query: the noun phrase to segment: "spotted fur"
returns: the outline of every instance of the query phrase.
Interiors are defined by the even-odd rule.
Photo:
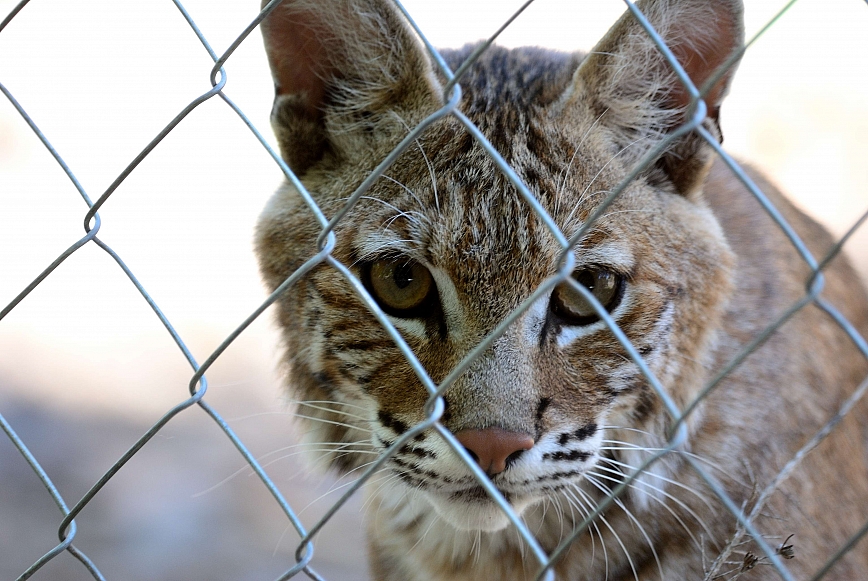
[[[802,295],[811,272],[745,188],[693,132],[676,140],[633,181],[572,249],[577,267],[605,268],[623,278],[623,294],[611,314],[678,407],[686,408],[715,373]],[[765,563],[742,572],[742,556],[760,551],[748,539],[719,560],[738,524],[686,460],[695,459],[748,511],[765,486],[803,444],[828,420],[866,374],[866,365],[844,333],[813,305],[797,314],[718,385],[690,416],[687,446],[655,463],[570,548],[554,567],[559,580],[766,579],[773,574]],[[631,471],[664,445],[672,425],[663,403],[604,322],[578,326],[553,317],[548,295],[531,305],[447,391],[441,423],[453,432],[494,427],[532,435],[534,443],[491,479],[549,552]],[[333,256],[362,278],[365,264],[386,259],[414,260],[432,272],[437,298],[420,318],[390,318],[434,381],[439,382],[487,335],[557,270],[561,249],[554,237],[480,146],[454,118],[446,116],[421,135],[337,225]],[[568,237],[577,232],[634,165],[691,115],[689,94],[633,17],[627,14],[589,55],[492,47],[462,76],[460,110],[478,126]],[[386,0],[286,0],[262,24],[276,87],[273,122],[283,156],[328,217],[336,215],[346,199],[409,130],[442,105],[445,80],[398,11]],[[322,263],[280,297],[277,315],[283,334],[288,388],[298,402],[307,440],[338,471],[356,473],[425,416],[426,391],[396,346],[341,273]],[[385,580],[533,579],[538,565],[505,517],[442,439],[430,429],[409,440],[367,486],[372,575]],[[868,473],[862,428],[868,415],[860,406],[807,458],[764,506],[755,524],[773,546],[792,534],[795,557],[786,563],[799,579],[816,570],[868,517]],[[742,43],[741,4],[736,0],[650,0],[638,3],[698,87],[707,82],[705,129],[719,138],[718,111],[734,69],[711,75]],[[297,190],[287,182],[276,192],[259,221],[256,237],[262,274],[274,289],[315,253],[320,227]],[[842,257],[827,269],[824,294],[861,331],[868,331],[868,309],[860,283]],[[831,246],[830,237],[757,174],[747,170],[818,257]],[[864,541],[835,567],[831,579],[868,579],[868,550]],[[470,46],[441,53],[454,71],[474,49]]]

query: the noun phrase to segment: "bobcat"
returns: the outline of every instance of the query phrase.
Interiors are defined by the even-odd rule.
[[[743,38],[740,0],[646,0],[638,5],[703,95],[706,115],[696,130],[677,130],[702,111],[635,16],[627,12],[588,55],[492,46],[461,76],[459,110],[477,125],[568,239],[581,234],[568,253],[575,285],[560,278],[535,299],[446,390],[441,419],[549,554],[629,474],[666,445],[675,426],[666,399],[683,411],[736,355],[805,295],[813,274],[791,242],[698,131],[720,140],[719,111]],[[563,245],[455,115],[445,115],[421,133],[334,227],[333,262],[315,265],[279,298],[277,317],[282,328],[289,390],[300,406],[307,440],[336,471],[357,474],[424,418],[429,392],[337,263],[355,275],[436,383],[443,381],[463,358],[563,266]],[[557,580],[777,579],[765,556],[693,465],[708,473],[745,513],[797,579],[812,576],[868,519],[866,407],[859,403],[766,499],[762,493],[788,461],[826,423],[866,377],[868,367],[852,340],[823,308],[811,303],[790,318],[707,394],[688,416],[685,443],[645,469],[552,566]],[[350,195],[411,129],[444,105],[448,80],[396,7],[387,0],[285,0],[261,24],[276,89],[272,123],[284,159],[329,219],[339,213]],[[535,579],[541,567],[515,529],[442,436],[428,428],[399,449],[367,485],[372,577],[392,581]],[[317,252],[321,222],[289,181],[269,201],[256,230],[257,251],[264,280],[274,290]],[[840,256],[825,269],[822,295],[864,335],[868,329],[868,305],[858,278]],[[819,261],[833,240],[756,172],[745,169]],[[868,542],[863,540],[832,568],[830,580],[868,580]],[[669,145],[627,185],[598,219],[582,230],[599,206],[641,160],[669,139]],[[661,398],[604,319],[613,318],[666,392]],[[456,70],[476,47],[441,51],[450,69]],[[594,309],[589,293],[606,313]]]

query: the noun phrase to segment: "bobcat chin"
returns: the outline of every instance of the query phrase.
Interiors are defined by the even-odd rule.
[[[529,189],[567,239],[577,234],[641,159],[667,139],[672,141],[622,192],[571,248],[575,280],[609,313],[678,409],[687,409],[715,376],[767,327],[805,296],[812,273],[789,240],[697,131],[673,133],[694,115],[690,95],[640,24],[628,12],[588,55],[491,46],[460,80],[459,110],[479,128]],[[553,566],[557,579],[573,581],[767,579],[777,576],[769,566],[738,567],[749,554],[763,555],[749,535],[737,544],[726,565],[727,543],[737,531],[737,522],[692,464],[701,465],[747,513],[784,465],[828,421],[868,373],[866,363],[845,332],[818,306],[811,304],[795,314],[710,391],[688,416],[686,445],[649,466]],[[673,421],[663,401],[584,294],[567,281],[540,295],[445,392],[441,424],[455,435],[549,553],[627,476],[667,444]],[[475,346],[559,270],[563,246],[457,118],[447,114],[425,130],[335,226],[332,256],[355,275],[403,337],[434,382],[440,383]],[[329,219],[411,129],[443,106],[446,80],[406,21],[389,0],[285,0],[261,24],[276,89],[272,120],[283,157]],[[335,264],[320,263],[288,289],[277,302],[289,391],[301,407],[307,442],[336,471],[356,474],[424,418],[428,393],[400,351]],[[370,552],[373,578],[393,581],[534,579],[539,568],[512,525],[445,441],[431,429],[414,436],[367,484]],[[764,502],[753,523],[771,546],[788,544],[786,565],[799,580],[815,573],[868,519],[867,412],[860,403]],[[706,115],[699,129],[720,140],[719,112],[735,68],[714,74],[743,44],[742,6],[739,0],[648,0],[637,4],[705,97]],[[263,212],[255,235],[261,270],[269,288],[276,288],[316,253],[321,226],[297,189],[285,182]],[[822,295],[864,335],[868,329],[868,304],[856,275],[841,256],[825,268]],[[832,239],[758,174],[746,169],[817,258],[831,249]],[[830,580],[868,580],[868,541],[863,540],[831,569]],[[450,68],[457,69],[476,47],[441,51]]]

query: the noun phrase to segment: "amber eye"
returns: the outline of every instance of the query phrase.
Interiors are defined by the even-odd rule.
[[[551,296],[550,308],[552,313],[569,325],[583,326],[595,322],[600,319],[591,304],[576,290],[568,282],[564,282],[555,287]],[[603,269],[589,269],[576,270],[572,275],[576,281],[586,287],[607,311],[611,312],[619,304],[622,293],[622,277],[616,273]]]
[[[383,310],[387,313],[395,316],[407,318],[423,316],[425,307],[429,306],[435,287],[433,279],[427,268],[414,261],[403,259],[396,260],[382,260],[371,263],[363,272],[367,288]]]

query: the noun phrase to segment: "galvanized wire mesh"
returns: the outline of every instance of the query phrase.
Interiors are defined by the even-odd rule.
[[[610,193],[581,229],[568,239],[525,185],[474,124],[459,109],[462,73],[513,19],[509,21],[456,71],[452,72],[402,6],[398,5],[424,42],[448,82],[444,91],[442,108],[411,129],[401,143],[372,171],[335,216],[325,216],[312,196],[238,106],[227,96],[224,64],[281,0],[272,0],[221,55],[216,53],[180,0],[173,3],[214,63],[209,75],[212,88],[189,103],[134,157],[107,189],[94,199],[84,188],[48,136],[41,133],[38,122],[1,82],[0,89],[60,166],[85,202],[84,233],[53,261],[0,312],[1,321],[68,258],[90,243],[97,246],[112,258],[164,326],[191,369],[189,397],[170,408],[105,472],[96,476],[93,486],[79,499],[66,499],[11,424],[0,414],[0,427],[29,465],[59,509],[58,544],[18,576],[22,580],[36,576],[44,566],[65,551],[74,556],[94,579],[105,579],[98,566],[75,545],[77,516],[94,500],[123,467],[184,410],[195,406],[215,423],[253,471],[299,537],[294,563],[289,563],[279,580],[300,576],[322,579],[312,566],[315,538],[339,509],[388,461],[389,457],[424,430],[434,429],[475,475],[480,484],[500,506],[531,550],[527,558],[538,561],[538,579],[554,579],[552,564],[643,471],[684,444],[689,437],[684,419],[723,379],[797,312],[809,305],[816,305],[836,322],[868,360],[868,344],[851,323],[821,296],[824,269],[868,216],[867,211],[825,256],[815,257],[775,207],[701,123],[706,113],[702,96],[644,16],[629,0],[625,3],[663,53],[694,100],[695,112],[689,121],[678,128],[642,159],[618,187]],[[570,276],[574,267],[570,250],[627,186],[678,137],[692,130],[702,137],[752,193],[783,232],[811,271],[804,296],[751,342],[705,386],[699,397],[682,411],[671,398],[622,331],[596,298]],[[453,434],[438,422],[444,410],[442,395],[535,301],[566,280],[591,303],[664,404],[674,426],[667,445],[651,455],[552,552],[548,555],[522,521]],[[563,251],[560,273],[546,281],[454,368],[440,384],[434,382],[389,319],[350,269],[333,256],[336,226],[392,164],[434,122],[449,114],[459,121],[492,158],[502,172],[546,226]],[[426,408],[427,420],[411,427],[349,487],[318,522],[307,529],[268,473],[207,399],[207,371],[236,339],[290,287],[321,263],[340,271],[395,342],[430,395]],[[103,222],[98,212],[126,179],[196,107],[214,98],[222,100],[246,125],[287,179],[298,189],[321,226],[318,250],[214,349],[202,363],[197,362],[186,343],[120,255],[98,237]],[[791,460],[747,512],[727,496],[722,485],[695,458],[684,457],[738,520],[740,528],[725,550],[730,552],[746,534],[763,550],[757,558],[769,563],[780,579],[793,580],[778,547],[772,547],[753,525],[768,499],[804,457],[824,439],[863,396],[868,387],[867,377],[823,428]],[[822,579],[840,557],[857,545],[868,532],[868,522],[827,563],[819,564],[813,579]],[[0,22],[0,33],[30,2],[23,0]],[[530,0],[515,13],[514,18],[530,4]]]

